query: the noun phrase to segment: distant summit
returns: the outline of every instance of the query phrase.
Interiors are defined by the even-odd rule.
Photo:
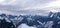
[[[59,18],[60,16],[60,12],[54,12],[56,13],[50,12],[48,16],[48,17],[55,18]]]

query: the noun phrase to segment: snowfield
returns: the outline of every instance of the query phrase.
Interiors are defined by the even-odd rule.
[[[25,24],[21,24],[18,28],[37,28],[33,26],[29,26]]]

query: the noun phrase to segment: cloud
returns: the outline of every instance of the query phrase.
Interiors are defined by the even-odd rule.
[[[4,2],[0,4],[4,5],[8,5],[21,7],[23,9],[34,8],[42,8],[47,5],[45,4],[48,3],[52,1],[55,1],[53,0],[4,0],[6,1],[2,1]]]
[[[53,7],[60,6],[60,0],[56,0],[58,1],[53,1],[46,5],[48,6],[45,7]]]
[[[33,9],[41,9],[46,7],[49,2],[53,2],[51,1],[48,2],[48,0],[45,1],[43,0],[40,2],[36,2],[39,4],[34,3],[36,4],[33,4],[33,6],[29,6],[26,8]]]
[[[3,5],[15,5],[15,3],[13,3],[17,0],[5,0],[1,3],[0,4]]]
[[[0,3],[2,3],[6,0],[0,0]]]
[[[46,10],[47,9],[49,8],[49,10],[55,13],[56,12],[60,12],[59,9],[60,11],[60,0],[56,0],[56,1],[49,2],[46,7],[45,5]]]
[[[17,13],[17,15],[20,15],[20,14],[33,14],[34,15],[34,14],[40,14],[40,15],[42,14],[42,15],[44,14],[47,15],[49,13],[49,9],[44,9],[44,8],[48,8],[48,6],[50,6],[50,3],[56,1],[56,0],[4,0],[4,1],[0,2],[0,10],[1,10],[0,12],[3,13],[11,14],[12,13],[12,14],[16,14]],[[4,10],[6,10],[4,11]],[[33,14],[33,13],[35,13]],[[3,9],[3,10],[2,10]],[[3,12],[2,12],[3,11]],[[6,12],[5,11],[6,11]],[[44,12],[43,11],[44,11]],[[42,12],[43,12],[43,13]]]
[[[33,0],[34,1],[29,0],[31,1],[25,2],[22,6],[23,8],[27,10],[28,9],[38,9],[45,8],[46,5],[47,7],[47,3],[48,3],[52,1],[52,0],[51,1],[49,0],[50,1],[48,2],[48,0],[44,1],[45,0],[35,0],[37,1]]]
[[[1,2],[0,5],[2,5],[5,6],[5,8],[7,8],[10,7],[11,8],[10,6],[15,6],[16,7],[16,6],[21,9],[16,9],[16,10],[27,10],[27,9],[40,9],[40,8],[43,8],[43,6],[46,6],[46,4],[47,2],[50,2],[54,0],[3,0],[3,1],[0,0]],[[8,7],[6,7],[7,5]],[[12,8],[13,11],[13,8]],[[9,6],[8,5],[9,5]],[[2,6],[1,6],[2,7]]]

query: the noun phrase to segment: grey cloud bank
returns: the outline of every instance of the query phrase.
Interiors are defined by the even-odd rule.
[[[43,9],[45,8],[49,8],[45,6],[49,5],[47,4],[54,1],[58,1],[56,0],[2,0],[4,1],[0,2],[0,12],[2,13],[10,14],[14,14],[18,15],[23,14],[27,14],[31,15],[29,14],[36,15],[34,14],[40,15],[44,15],[42,14],[47,15],[48,14],[50,10],[48,9]],[[3,11],[4,12],[2,12],[2,11]],[[17,13],[18,14],[16,14],[16,13]]]

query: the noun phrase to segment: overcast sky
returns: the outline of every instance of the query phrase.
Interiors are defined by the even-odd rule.
[[[36,15],[34,14],[43,15],[47,15],[50,11],[54,12],[58,12],[60,8],[60,0],[0,0],[0,13],[13,14],[14,16],[14,14],[18,15],[23,14],[31,14]]]

